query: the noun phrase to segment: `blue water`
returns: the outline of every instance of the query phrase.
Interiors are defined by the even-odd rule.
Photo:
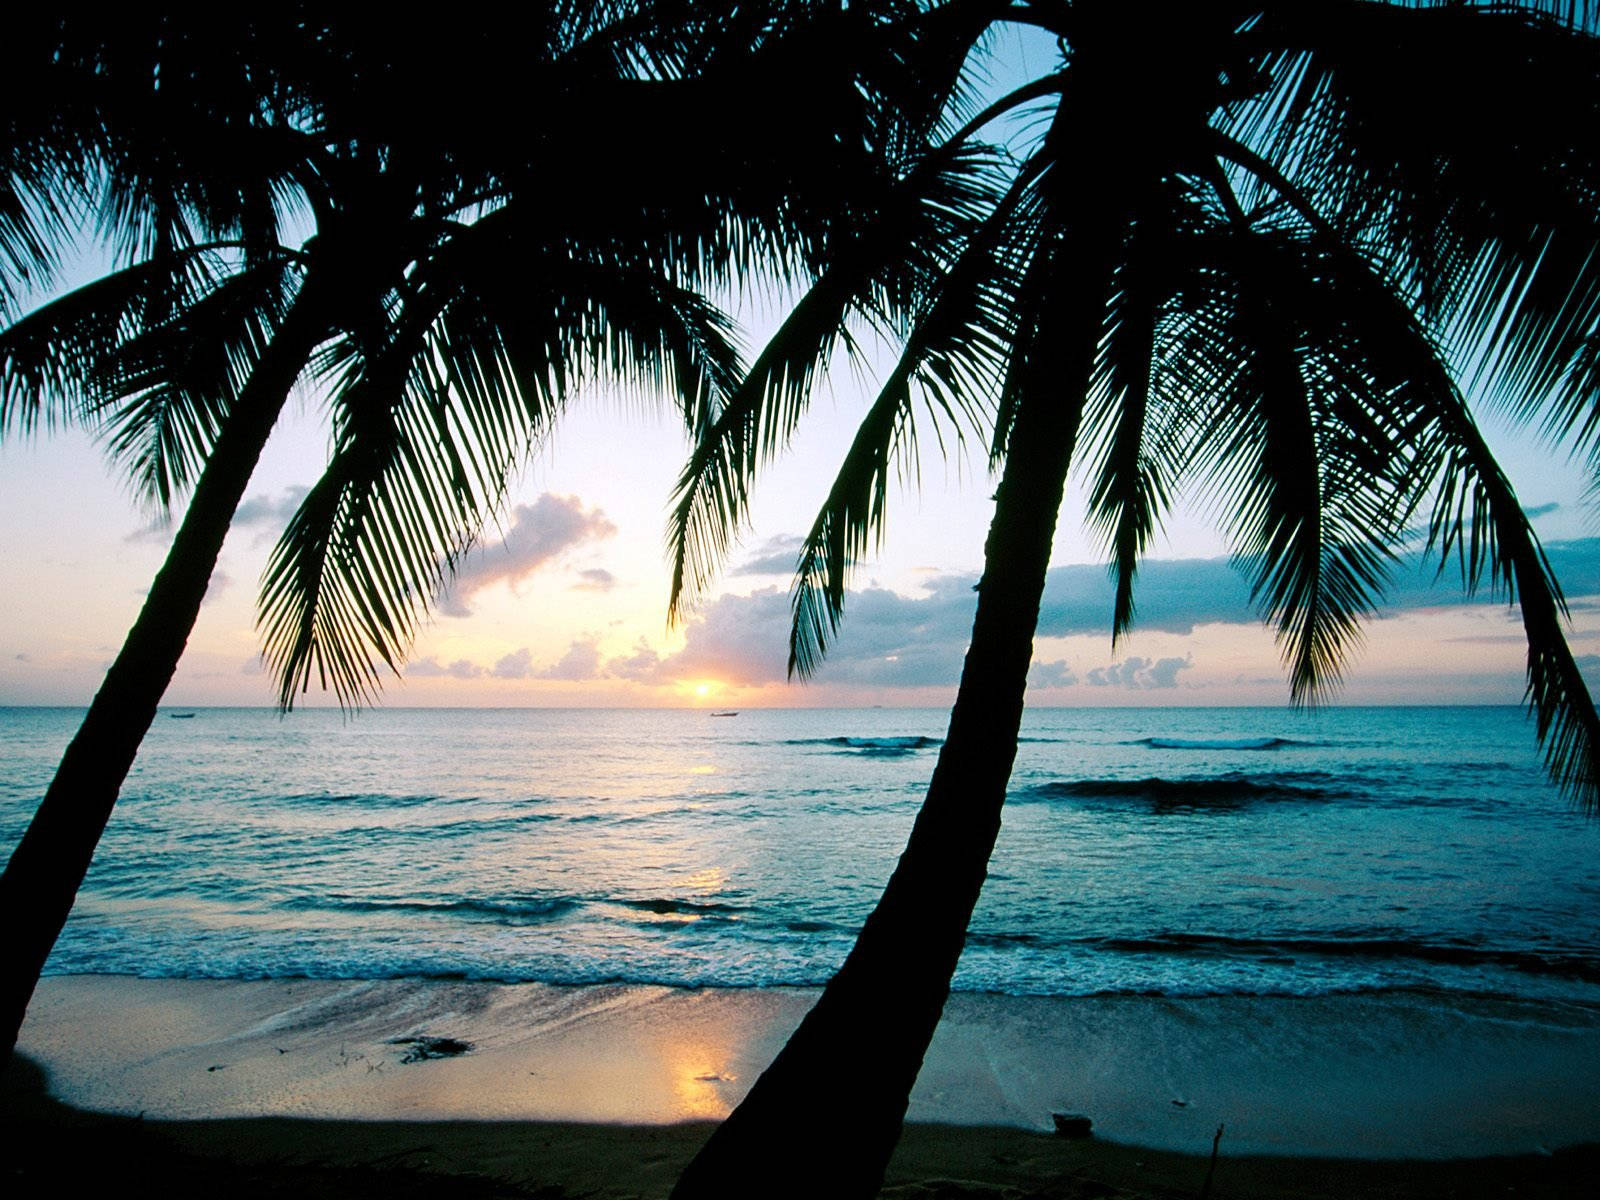
[[[201,708],[191,720],[158,716],[48,971],[221,978],[455,976],[490,979],[743,986],[819,984],[836,968],[897,859],[937,755],[946,715],[936,710],[755,711],[724,719],[693,711],[379,710],[346,722],[336,712]],[[1413,987],[1600,1003],[1600,821],[1582,816],[1545,781],[1530,726],[1515,708],[1274,710],[1029,710],[1002,833],[956,983],[963,990],[1052,995],[1112,992],[1308,994]],[[81,713],[63,709],[0,709],[0,843],[14,845]]]

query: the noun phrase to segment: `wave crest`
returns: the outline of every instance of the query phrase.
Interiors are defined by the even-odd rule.
[[[1274,736],[1245,738],[1195,739],[1152,736],[1129,741],[1122,744],[1143,746],[1153,749],[1186,750],[1274,750],[1292,747],[1304,747],[1317,745],[1315,743]]]
[[[1493,966],[1536,975],[1547,975],[1600,983],[1600,961],[1581,953],[1546,953],[1385,936],[1374,931],[1374,935],[1343,937],[1242,938],[1203,934],[1167,933],[1140,938],[1108,938],[1092,940],[1093,948],[1116,952],[1202,958],[1249,958],[1265,962],[1291,962],[1300,957],[1367,959],[1397,961],[1408,960],[1467,967]]]
[[[531,897],[505,900],[471,899],[444,901],[380,898],[363,898],[337,894],[328,896],[302,897],[284,902],[280,907],[295,910],[312,910],[363,913],[414,913],[512,925],[537,923],[563,915],[579,907],[581,902],[571,897]]]
[[[895,757],[942,745],[942,739],[918,735],[905,736],[875,737],[852,737],[844,736],[789,740],[786,745],[806,745],[823,746],[861,756]]]
[[[697,901],[659,897],[641,899],[626,899],[618,901],[622,906],[661,915],[674,914],[731,914],[749,911],[747,906],[707,901]]]
[[[1336,795],[1330,789],[1276,779],[1255,779],[1240,775],[1181,778],[1108,779],[1048,782],[1030,787],[1015,795],[1017,799],[1038,799],[1127,800],[1145,802],[1160,807],[1230,807],[1264,801],[1323,801]]]

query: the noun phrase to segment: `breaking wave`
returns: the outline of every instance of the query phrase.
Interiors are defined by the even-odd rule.
[[[1291,747],[1313,746],[1317,744],[1283,737],[1270,736],[1251,738],[1196,739],[1166,737],[1147,737],[1130,741],[1122,744],[1143,746],[1153,749],[1178,750],[1273,750]]]
[[[1196,778],[1103,779],[1074,781],[1053,781],[1032,786],[1014,794],[1013,799],[1055,800],[1060,799],[1137,801],[1164,807],[1228,807],[1267,801],[1325,801],[1338,795],[1331,789],[1269,778],[1255,779],[1239,775]]]
[[[808,745],[825,746],[835,750],[865,756],[898,757],[942,745],[942,739],[928,736],[913,735],[909,736],[875,737],[837,737],[789,740],[786,745]]]

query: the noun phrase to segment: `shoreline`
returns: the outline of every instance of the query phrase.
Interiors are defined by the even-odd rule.
[[[771,1058],[814,999],[815,989],[729,989],[481,983],[429,980],[152,980],[118,976],[49,976],[42,981],[17,1048],[46,1072],[52,1097],[76,1109],[174,1122],[283,1118],[336,1122],[501,1122],[668,1129],[723,1118]],[[1237,1156],[1436,1160],[1536,1154],[1600,1141],[1600,1010],[1590,1006],[1414,993],[1348,994],[1319,997],[1013,997],[953,994],[911,1101],[908,1122],[1049,1137],[1051,1111],[1083,1112],[1095,1120],[1096,1143],[1205,1157],[1218,1124],[1227,1126],[1223,1150]],[[856,1064],[840,1063],[840,1087],[847,1087]]]

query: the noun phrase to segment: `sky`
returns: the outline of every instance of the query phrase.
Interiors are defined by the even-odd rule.
[[[810,525],[874,388],[871,367],[837,371],[817,393],[789,451],[755,482],[751,526],[706,597],[678,628],[666,625],[669,576],[663,542],[670,494],[688,446],[658,397],[585,394],[528,462],[499,517],[438,601],[401,677],[385,682],[381,703],[412,706],[947,706],[953,698],[971,618],[994,485],[981,446],[958,447],[942,458],[927,437],[917,483],[893,490],[885,544],[857,571],[841,634],[819,674],[806,684],[786,680],[789,586],[798,540]],[[1060,518],[1030,681],[1029,703],[1056,705],[1287,705],[1290,691],[1271,632],[1261,624],[1204,497],[1180,499],[1141,574],[1135,630],[1113,647],[1104,550],[1084,529],[1083,491],[1074,483]],[[0,704],[87,704],[134,618],[173,532],[140,509],[86,434],[60,430],[34,439],[0,442],[0,560],[7,564],[0,638]],[[1402,574],[1329,700],[1336,703],[1519,703],[1525,648],[1516,610],[1484,598],[1465,604],[1458,581],[1426,569]],[[277,690],[261,666],[253,606],[270,546],[326,459],[328,433],[323,398],[304,387],[279,425],[246,494],[167,702],[176,706],[273,704]],[[1600,681],[1600,535],[1584,469],[1536,434],[1480,414],[1572,600],[1574,651]],[[778,323],[783,302],[758,290],[737,306],[751,352]],[[1018,79],[1040,66],[1045,50],[1020,40],[999,56]],[[314,687],[297,704],[333,703]]]
[[[923,459],[920,487],[893,492],[885,546],[858,570],[841,634],[818,677],[805,684],[786,680],[788,589],[798,537],[807,529],[870,391],[847,372],[816,397],[788,455],[756,481],[753,522],[716,585],[679,628],[667,628],[667,503],[687,442],[645,397],[585,396],[527,466],[500,516],[439,599],[401,678],[387,680],[381,703],[424,706],[946,706],[953,697],[972,615],[993,486],[979,449]],[[1248,585],[1197,500],[1177,511],[1140,574],[1136,630],[1113,648],[1109,634],[1111,595],[1103,551],[1084,529],[1082,494],[1076,487],[1062,511],[1030,678],[1029,703],[1058,705],[1287,704],[1290,694],[1271,633],[1251,610]],[[71,431],[0,447],[0,553],[8,567],[0,642],[0,703],[83,705],[91,698],[168,547],[173,530],[140,511],[87,436]],[[1426,569],[1401,574],[1350,663],[1333,703],[1516,703],[1521,699],[1524,646],[1517,611],[1500,602],[1465,603],[1457,580]],[[270,705],[275,690],[260,664],[253,612],[258,580],[271,545],[324,460],[327,434],[320,397],[303,393],[278,427],[241,507],[167,703]],[[1497,444],[1573,603],[1573,643],[1582,663],[1600,665],[1600,539],[1584,496],[1585,474],[1529,434],[1497,429]],[[314,689],[300,704],[331,703]]]

